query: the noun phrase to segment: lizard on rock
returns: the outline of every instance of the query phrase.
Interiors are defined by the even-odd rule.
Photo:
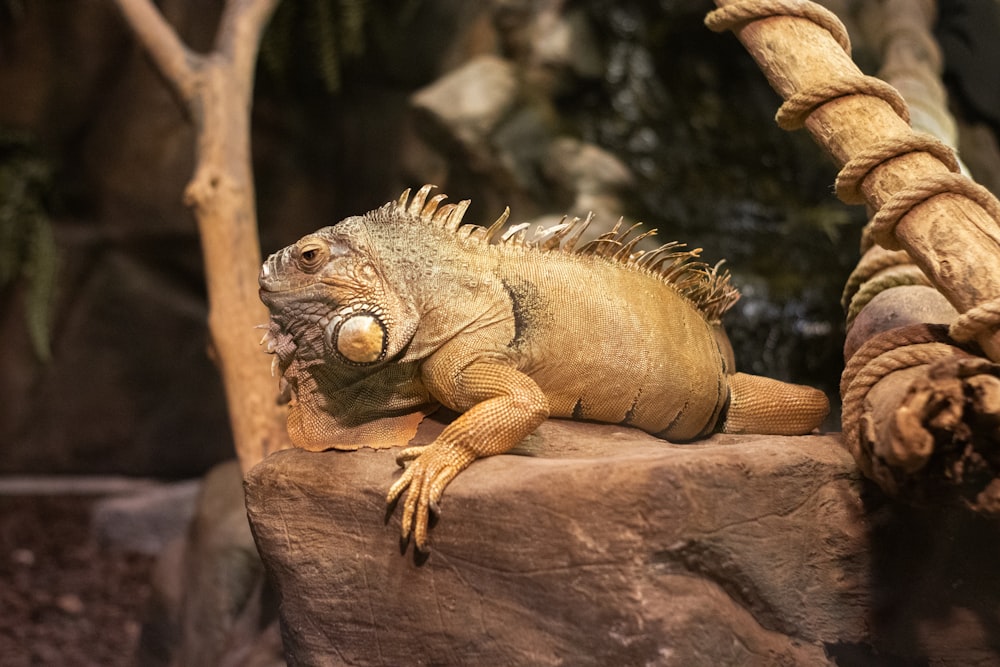
[[[672,242],[647,252],[636,248],[643,235],[620,226],[585,244],[578,241],[591,218],[567,220],[529,235],[526,224],[504,229],[508,211],[489,227],[461,223],[470,201],[442,205],[444,195],[429,196],[432,186],[424,186],[411,199],[409,191],[378,209],[322,229],[268,257],[259,276],[260,294],[271,314],[265,341],[290,399],[288,430],[294,444],[307,450],[381,448],[408,443],[422,418],[440,404],[461,413],[429,446],[403,448],[396,460],[410,463],[387,493],[390,506],[407,490],[401,523],[404,540],[412,533],[418,549],[426,550],[428,521],[449,481],[478,458],[508,452],[549,416],[630,425],[671,441],[690,441],[716,432],[797,435],[816,430],[830,409],[825,394],[815,389],[735,372],[722,349],[720,317],[739,297],[726,274],[695,260],[699,252]]]

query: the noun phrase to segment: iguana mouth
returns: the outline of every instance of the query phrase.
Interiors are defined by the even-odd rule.
[[[273,254],[262,266],[258,278],[261,299],[270,306],[269,299],[304,292],[317,286],[317,281],[313,279],[305,281],[291,279],[281,276],[288,273],[282,260],[283,251]]]
[[[260,292],[274,295],[277,294],[287,294],[306,291],[310,288],[315,286],[320,283],[314,282],[303,285],[290,286],[274,285],[266,285],[261,282],[260,285]]]

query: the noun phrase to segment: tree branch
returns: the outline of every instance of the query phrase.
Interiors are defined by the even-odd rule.
[[[200,57],[188,49],[151,0],[114,0],[131,28],[151,56],[157,68],[189,108],[196,97],[197,74],[196,69]]]
[[[215,52],[220,54],[231,63],[233,74],[238,81],[247,82],[252,86],[259,45],[263,32],[278,4],[279,0],[227,0],[216,37]]]
[[[275,387],[264,358],[249,332],[268,316],[255,288],[261,259],[257,230],[250,153],[250,113],[255,63],[263,31],[279,0],[227,0],[216,36],[215,51],[202,55],[190,51],[166,22],[152,0],[114,0],[143,45],[147,48],[160,72],[186,104],[197,131],[196,168],[184,197],[197,219],[204,256],[209,307],[209,329],[226,393],[236,450],[245,472],[268,452],[288,446],[284,410],[275,399]]]

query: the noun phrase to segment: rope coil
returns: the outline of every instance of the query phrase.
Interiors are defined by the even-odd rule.
[[[843,441],[864,471],[871,476],[872,470],[871,461],[862,456],[862,448],[866,440],[860,430],[861,417],[863,413],[865,399],[870,389],[891,372],[931,363],[957,354],[964,355],[968,354],[950,343],[947,325],[933,324],[917,324],[889,330],[874,336],[863,344],[847,363],[841,378],[840,388],[843,404],[842,423]]]
[[[895,229],[900,220],[915,207],[939,195],[952,194],[964,196],[982,207],[994,221],[1000,219],[1000,203],[990,191],[961,174],[953,173],[940,173],[927,175],[915,184],[898,191],[891,196],[874,215],[869,224],[872,239],[882,247],[895,251],[902,247],[895,235]],[[995,227],[984,231],[1000,244],[1000,233]]]
[[[897,250],[900,246],[894,236],[895,224],[915,206],[935,196],[949,192],[964,195],[979,205],[995,220],[1000,220],[1000,202],[986,189],[958,173],[959,166],[953,151],[931,135],[912,132],[908,135],[884,140],[847,161],[838,174],[836,188],[838,196],[846,203],[855,204],[865,202],[860,187],[866,176],[882,164],[908,153],[926,152],[939,160],[950,173],[932,175],[917,185],[897,192],[881,207],[873,220],[871,230],[877,243],[887,248]],[[885,101],[903,121],[909,124],[909,111],[905,101],[895,88],[879,78],[859,75],[820,85],[811,89],[796,91],[779,108],[775,121],[785,129],[799,129],[812,112],[833,100],[848,95],[869,95]],[[733,29],[754,21],[780,16],[808,19],[827,31],[850,56],[850,42],[843,24],[833,12],[805,0],[743,0],[710,12],[704,22],[714,32]]]
[[[845,27],[836,14],[819,5],[798,0],[744,0],[714,10],[706,16],[705,25],[714,32],[722,32],[736,29],[742,25],[762,19],[774,17],[795,17],[809,20],[828,31],[846,53],[851,54],[851,46],[849,37]]]
[[[849,306],[855,294],[865,282],[878,273],[886,269],[897,266],[912,264],[912,260],[905,251],[889,251],[877,246],[874,246],[866,250],[845,283],[841,298],[841,306],[846,310]]]
[[[847,204],[865,204],[867,197],[861,188],[868,176],[887,163],[906,154],[924,152],[936,159],[942,166],[914,184],[892,193],[880,207],[876,200],[871,207],[879,208],[862,234],[862,249],[868,251],[846,283],[841,302],[848,308],[848,325],[876,293],[889,287],[905,284],[927,284],[928,279],[903,250],[895,234],[898,222],[914,208],[944,193],[965,197],[980,206],[995,222],[989,228],[976,221],[983,234],[1000,244],[1000,202],[986,189],[963,175],[953,150],[933,136],[910,131],[877,142],[847,159],[836,178],[836,195]],[[927,324],[899,327],[877,334],[863,344],[847,362],[840,385],[843,402],[842,426],[844,442],[865,474],[889,488],[895,485],[891,466],[902,464],[906,470],[922,465],[929,453],[908,448],[904,460],[885,443],[875,442],[869,428],[862,433],[862,419],[869,390],[890,373],[970,353],[955,345],[968,343],[1000,327],[1000,297],[966,310],[951,326]],[[791,93],[779,109],[775,121],[785,130],[801,128],[812,113],[830,101],[850,95],[864,95],[877,98],[888,104],[899,118],[909,125],[909,108],[898,91],[885,81],[859,73]],[[753,21],[780,16],[805,18],[824,28],[849,56],[850,45],[845,28],[835,14],[806,0],[742,0],[708,13],[705,23],[711,30],[739,29]],[[934,55],[939,55],[932,40],[923,45]],[[868,197],[885,198],[870,191]],[[872,241],[882,247],[872,249]]]
[[[790,131],[800,129],[804,126],[807,118],[818,108],[836,99],[852,95],[867,95],[884,100],[905,123],[910,123],[909,108],[897,89],[881,79],[871,76],[858,76],[843,79],[794,93],[779,107],[775,120],[782,129]]]
[[[890,159],[914,152],[928,152],[944,164],[950,172],[960,172],[960,167],[953,149],[932,135],[925,133],[912,133],[901,137],[894,137],[885,139],[849,159],[844,165],[836,177],[835,187],[838,198],[846,204],[862,204],[866,201],[860,190],[861,184],[873,169]]]
[[[950,325],[949,334],[954,341],[961,343],[970,343],[984,333],[1000,327],[1000,297],[970,309],[963,313]]]

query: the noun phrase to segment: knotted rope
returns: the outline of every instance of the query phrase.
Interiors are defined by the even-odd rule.
[[[905,251],[891,251],[878,247],[873,247],[867,250],[848,278],[841,297],[841,306],[847,311],[855,295],[864,283],[877,274],[887,269],[894,267],[912,264],[912,260]]]
[[[913,132],[904,136],[887,138],[847,160],[837,177],[836,190],[839,198],[847,204],[864,203],[861,186],[867,176],[882,164],[908,153],[925,152],[935,157],[953,174],[930,174],[917,183],[897,192],[881,206],[872,223],[871,232],[876,242],[890,249],[900,248],[893,232],[899,220],[919,204],[941,194],[955,194],[965,196],[982,207],[995,221],[1000,219],[1000,202],[986,189],[958,173],[959,167],[952,149],[931,135]],[[896,89],[879,78],[867,76],[851,76],[792,94],[779,109],[776,120],[785,129],[800,128],[811,113],[835,99],[849,95],[868,95],[886,102],[904,122],[909,123],[908,107]],[[710,12],[705,20],[707,27],[718,32],[739,27],[755,21],[781,16],[807,19],[826,29],[849,55],[850,45],[845,28],[836,15],[824,8],[806,0],[743,0]],[[987,230],[1000,244],[1000,231]]]
[[[796,92],[779,107],[775,120],[782,129],[790,131],[803,128],[809,115],[818,108],[837,98],[853,95],[867,95],[881,99],[892,107],[893,111],[909,125],[910,119],[908,106],[898,91],[888,83],[876,77],[859,75],[845,78],[809,89]]]
[[[913,185],[897,191],[880,208],[869,223],[872,239],[881,246],[893,250],[902,248],[895,234],[895,229],[900,220],[915,207],[938,195],[951,194],[964,196],[981,206],[995,221],[1000,219],[1000,202],[984,187],[959,174],[951,173],[936,173],[926,175]],[[1000,243],[1000,232],[994,224],[990,229],[983,230],[998,243]]]
[[[870,438],[861,430],[861,417],[864,412],[864,402],[871,388],[886,376],[893,372],[931,363],[957,355],[968,356],[966,352],[956,347],[950,342],[947,325],[929,324],[918,324],[889,330],[872,337],[848,361],[841,378],[840,389],[843,403],[842,422],[843,441],[865,474],[873,478],[878,478],[873,464],[875,457],[884,461],[886,456],[874,448]],[[891,483],[891,480],[879,479],[880,482]]]
[[[818,4],[796,0],[745,0],[711,11],[705,19],[705,25],[715,32],[723,32],[757,20],[773,17],[796,17],[809,20],[826,29],[850,56],[851,46],[847,30],[836,14]]]
[[[1000,297],[970,309],[960,315],[949,327],[949,335],[956,341],[962,343],[968,343],[976,339],[985,331],[995,329],[1000,325]]]

